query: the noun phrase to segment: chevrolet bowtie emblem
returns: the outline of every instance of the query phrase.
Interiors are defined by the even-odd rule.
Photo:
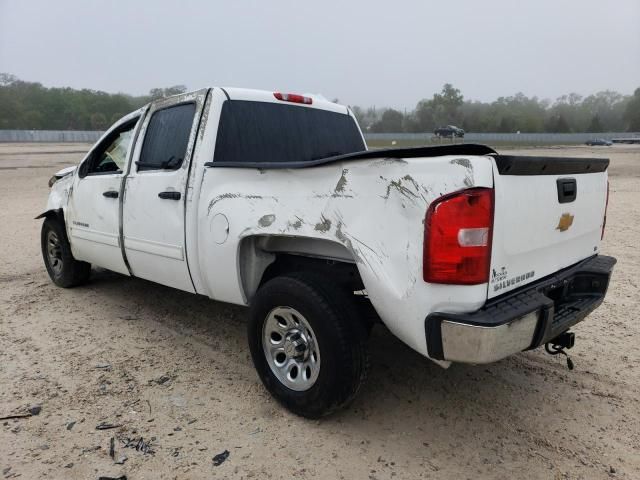
[[[561,231],[562,232],[568,230],[571,226],[573,222],[574,217],[575,216],[568,213],[564,213],[560,218],[559,222],[556,228],[556,229]]]

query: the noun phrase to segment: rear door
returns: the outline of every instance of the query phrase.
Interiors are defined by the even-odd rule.
[[[540,279],[598,253],[601,239],[607,195],[607,173],[608,159],[598,159],[498,156],[494,165],[495,205],[491,268],[488,297],[491,298]]]
[[[185,220],[186,190],[198,128],[207,90],[171,97],[152,105],[146,117],[134,155],[134,162],[131,166],[126,182],[123,210],[123,233],[126,256],[133,275],[182,290],[194,292],[186,257]]]

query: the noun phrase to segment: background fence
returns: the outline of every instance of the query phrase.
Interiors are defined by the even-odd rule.
[[[544,145],[559,144],[584,144],[588,139],[601,138],[606,139],[640,137],[640,133],[619,132],[615,133],[568,133],[564,134],[544,133],[467,133],[464,138],[464,142],[471,143]],[[63,131],[41,130],[0,130],[0,142],[37,142],[60,143],[68,142],[85,143],[95,143],[104,132],[98,131]],[[395,141],[397,144],[412,145],[450,143],[452,139],[435,139],[431,133],[370,133],[365,135],[367,141],[373,145],[388,145]],[[462,139],[454,139],[459,143]]]
[[[640,138],[640,133],[620,132],[594,133],[479,133],[469,132],[464,135],[464,142],[469,143],[502,144],[552,145],[569,144],[583,144],[590,139],[601,138],[609,140],[616,138]],[[387,133],[365,134],[368,143],[376,144],[380,143],[387,144],[394,141],[400,144],[427,144],[450,143],[452,139],[437,139],[430,133],[401,133],[395,134]],[[460,143],[463,139],[456,139]]]
[[[63,143],[67,142],[80,143],[94,143],[99,139],[103,132],[99,131],[64,131],[42,130],[0,130],[0,143],[14,142],[18,143],[29,142]]]

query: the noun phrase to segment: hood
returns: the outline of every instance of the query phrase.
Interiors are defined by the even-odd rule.
[[[77,166],[71,166],[62,169],[56,173],[55,174],[54,176],[59,179],[67,175],[71,174],[76,170]]]

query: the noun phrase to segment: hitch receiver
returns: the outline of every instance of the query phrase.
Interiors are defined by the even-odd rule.
[[[567,331],[561,334],[549,341],[549,343],[553,345],[557,349],[570,349],[574,346],[575,342],[575,333]]]
[[[545,351],[550,354],[553,355],[561,354],[565,355],[567,363],[569,370],[573,370],[574,366],[573,362],[566,352],[563,350],[567,349],[571,349],[574,345],[575,341],[575,334],[571,332],[566,331],[551,340],[545,344]]]

